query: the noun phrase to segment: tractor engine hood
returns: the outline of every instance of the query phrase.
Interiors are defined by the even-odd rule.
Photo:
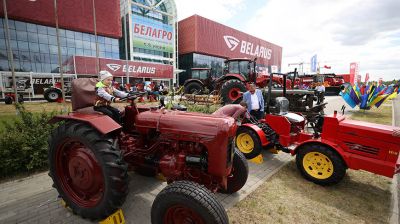
[[[234,119],[230,117],[214,115],[210,115],[199,113],[191,113],[179,111],[166,111],[156,110],[154,111],[148,111],[137,114],[135,122],[136,128],[140,131],[146,129],[156,129],[162,133],[167,132],[172,132],[176,134],[190,134],[200,136],[217,136],[223,132],[230,137],[235,136],[236,126]]]
[[[233,156],[234,138],[236,133],[237,127],[235,120],[231,117],[223,117],[216,115],[209,115],[198,113],[191,113],[179,111],[148,111],[137,114],[135,122],[137,130],[143,134],[147,134],[151,130],[156,130],[165,138],[174,142],[182,141],[197,142],[205,146],[207,150],[208,159],[208,173],[215,176],[224,179],[226,183],[227,176],[231,173]]]

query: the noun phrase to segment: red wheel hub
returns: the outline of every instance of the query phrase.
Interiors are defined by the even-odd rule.
[[[79,141],[69,140],[65,142],[58,148],[56,156],[56,168],[57,178],[59,178],[61,186],[67,197],[71,199],[76,204],[82,207],[93,207],[99,203],[103,196],[105,186],[103,174],[101,167],[91,149],[87,147]]]
[[[164,218],[163,223],[170,224],[178,223],[181,224],[202,224],[206,222],[196,213],[196,212],[189,208],[182,205],[175,205],[168,209],[165,214]]]
[[[229,90],[228,94],[229,98],[233,101],[237,100],[240,96],[240,89],[238,88],[233,88]]]

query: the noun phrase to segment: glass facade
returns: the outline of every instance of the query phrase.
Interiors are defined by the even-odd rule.
[[[10,43],[13,53],[15,71],[24,72],[29,72],[58,73],[58,51],[56,35],[56,29],[52,27],[17,21],[9,19]],[[72,56],[96,56],[96,46],[95,35],[86,33],[62,29],[59,30],[62,59],[63,62]],[[97,36],[98,40],[99,53],[99,57],[116,59],[120,58],[119,44],[118,39],[100,36]],[[7,55],[7,50],[5,36],[5,30],[4,19],[0,17],[0,71],[11,71]]]
[[[191,54],[180,55],[179,58],[179,69],[186,70],[185,72],[180,73],[179,80],[181,86],[187,78],[188,79],[190,75],[189,71],[190,73],[191,68],[210,68],[212,69],[211,74],[215,77],[219,77],[223,75],[224,62],[225,60],[224,58],[216,57],[205,55],[194,53],[189,53]]]

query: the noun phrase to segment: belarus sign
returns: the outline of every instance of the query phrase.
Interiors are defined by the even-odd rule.
[[[143,49],[160,51],[164,52],[173,53],[174,34],[173,27],[169,25],[150,19],[146,18],[136,15],[132,15],[133,47],[141,48]]]
[[[99,58],[99,62],[100,70],[105,70],[109,71],[112,75],[117,76],[127,76],[127,72],[130,77],[143,78],[160,78],[173,79],[173,66],[171,65],[133,61],[128,61],[128,64],[125,60],[107,59],[103,58]],[[96,57],[77,56],[73,56],[76,58],[69,61],[75,62],[75,71],[77,75],[96,75]]]
[[[272,50],[267,47],[261,46],[248,41],[243,40],[241,41],[236,38],[232,36],[225,35],[223,37],[228,48],[232,51],[234,51],[240,43],[240,53],[245,54],[249,56],[261,58],[264,58],[268,60],[271,59],[272,51]]]

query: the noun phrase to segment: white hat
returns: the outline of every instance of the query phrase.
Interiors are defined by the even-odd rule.
[[[104,70],[99,72],[100,81],[102,81],[107,78],[110,77],[112,77],[112,74],[109,72]]]

